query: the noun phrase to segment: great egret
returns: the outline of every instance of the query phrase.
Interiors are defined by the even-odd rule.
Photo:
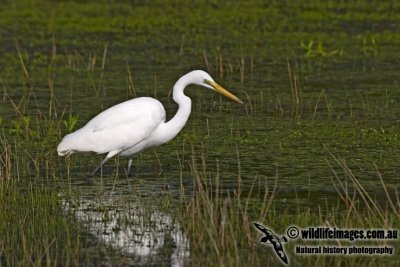
[[[179,106],[178,110],[174,117],[169,121],[165,123],[166,113],[164,107],[158,100],[148,97],[141,97],[126,101],[111,107],[97,115],[84,126],[76,131],[65,136],[58,146],[57,151],[59,156],[69,155],[76,152],[95,152],[99,154],[108,153],[102,162],[94,170],[91,174],[92,177],[102,166],[107,160],[116,155],[127,156],[137,153],[149,147],[156,146],[169,142],[172,139],[180,132],[186,123],[191,112],[191,99],[184,94],[185,87],[191,84],[202,86],[214,90],[231,99],[239,103],[243,103],[240,99],[229,92],[215,82],[208,73],[200,70],[196,70],[188,73],[180,78],[175,84],[173,88],[173,99]],[[132,162],[132,157],[128,162],[128,168],[127,173],[130,173]]]

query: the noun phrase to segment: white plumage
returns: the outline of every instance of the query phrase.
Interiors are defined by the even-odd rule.
[[[58,153],[62,156],[71,152],[95,152],[99,154],[106,153],[111,153],[118,154],[137,145],[147,139],[152,137],[150,136],[159,125],[165,122],[165,111],[161,103],[156,99],[145,97],[139,97],[116,105],[106,110],[99,114],[91,120],[82,128],[70,134],[66,135],[58,147]]]
[[[92,173],[93,176],[103,164],[110,158],[116,155],[127,156],[137,153],[148,147],[160,145],[169,141],[179,133],[186,123],[191,111],[191,100],[183,92],[185,87],[191,84],[199,85],[210,89],[215,90],[237,102],[242,103],[240,99],[230,93],[214,82],[210,75],[203,71],[197,70],[189,73],[181,77],[174,86],[173,95],[173,99],[179,106],[178,112],[171,120],[165,123],[166,114],[163,106],[158,100],[148,97],[142,97],[129,100],[111,107],[97,115],[92,119],[82,128],[72,133],[65,136],[57,148],[58,154],[62,156],[77,152],[95,152],[99,154],[108,153],[106,157],[96,169]],[[132,161],[130,158],[128,166],[128,174],[130,171]]]

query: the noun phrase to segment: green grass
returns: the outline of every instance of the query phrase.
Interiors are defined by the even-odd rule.
[[[125,211],[132,212],[129,206],[129,198],[122,198],[111,206],[106,202],[102,208],[101,194],[93,197],[98,200],[99,208],[82,210],[93,214],[91,218],[95,221],[102,217],[104,225],[115,216],[126,218],[138,213],[135,218],[148,229],[158,229],[159,225],[151,217],[155,210],[151,206],[155,204],[164,212],[176,220],[190,240],[189,252],[190,258],[185,260],[195,265],[239,266],[248,265],[257,266],[278,264],[271,249],[258,243],[260,233],[252,227],[252,222],[262,222],[277,233],[285,234],[286,229],[293,224],[303,229],[311,226],[368,229],[399,229],[400,204],[398,195],[388,190],[378,170],[376,172],[380,179],[382,193],[379,198],[365,190],[365,182],[355,176],[343,160],[332,156],[330,163],[332,170],[332,179],[329,183],[336,187],[337,201],[313,207],[309,207],[294,203],[288,206],[281,203],[282,197],[278,185],[279,177],[256,177],[251,182],[251,189],[247,191],[240,171],[232,182],[236,185],[229,190],[225,188],[220,171],[221,165],[217,164],[217,172],[209,171],[204,154],[192,149],[190,163],[192,186],[180,186],[178,198],[174,188],[162,190],[156,202],[139,197],[143,192],[139,189],[133,189],[135,202],[144,208],[134,209],[132,215],[123,215]],[[85,264],[94,265],[98,262],[118,262],[122,265],[129,265],[133,260],[110,247],[97,243],[84,233],[91,232],[89,221],[79,221],[74,207],[63,211],[64,198],[52,187],[43,187],[32,184],[26,187],[11,179],[3,182],[0,188],[0,218],[2,222],[0,229],[1,237],[0,251],[2,264],[23,266],[28,265],[37,266],[78,265]],[[382,264],[395,267],[398,263],[398,241],[385,243],[395,248],[395,255],[383,257],[355,256],[299,256],[294,253],[294,245],[311,245],[298,240],[292,240],[284,246],[291,262],[297,265],[309,265],[315,262],[322,266],[340,265],[357,266],[365,264]],[[135,228],[136,220],[119,219],[115,229]],[[88,205],[80,202],[77,193],[72,190],[72,194],[66,199],[72,206]],[[381,241],[364,243],[359,241],[352,243],[345,242],[341,245],[382,245]],[[111,189],[106,187],[100,191],[107,199]],[[148,264],[158,262],[156,258],[147,260]],[[166,250],[164,256],[168,258],[172,251]],[[69,188],[58,191],[68,193]],[[313,245],[331,244],[318,242]]]
[[[257,243],[260,233],[252,227],[252,222],[262,222],[277,233],[285,234],[288,227],[294,225],[303,229],[313,226],[319,227],[365,229],[398,229],[400,225],[400,207],[399,196],[388,192],[382,177],[380,189],[385,191],[378,199],[366,192],[362,182],[356,177],[343,160],[332,157],[333,184],[336,186],[337,200],[324,206],[308,207],[294,203],[289,208],[279,203],[280,195],[275,184],[258,178],[253,180],[250,192],[243,190],[244,185],[239,174],[236,178],[236,187],[229,191],[225,191],[218,172],[214,176],[208,172],[203,155],[197,156],[193,152],[191,166],[194,190],[192,197],[183,196],[184,200],[180,223],[187,232],[192,243],[190,249],[193,265],[248,266],[273,266],[279,262],[273,255],[273,250]],[[385,243],[384,241],[368,242],[357,241],[352,243],[344,241],[341,245],[346,246],[379,245],[385,244],[394,248],[394,255],[384,257],[356,256],[299,256],[294,253],[294,245],[333,245],[333,243],[321,242],[310,243],[299,240],[290,240],[285,247],[291,262],[295,265],[308,266],[314,264],[321,266],[343,265],[350,266],[358,266],[366,264],[383,264],[396,267],[399,263],[398,240]],[[343,173],[333,170],[334,166],[339,168]],[[265,187],[257,187],[261,183]]]
[[[159,1],[144,4],[130,1],[62,1],[5,1],[0,8],[0,225],[0,266],[40,266],[117,264],[122,265],[159,264],[169,259],[175,244],[169,238],[171,228],[166,230],[167,244],[148,259],[125,254],[96,236],[88,221],[80,220],[79,214],[87,197],[99,205],[91,211],[104,219],[104,223],[113,222],[108,215],[118,213],[123,219],[115,230],[132,227],[138,222],[124,215],[137,205],[144,205],[130,214],[137,214],[149,231],[157,232],[156,223],[151,218],[152,210],[160,210],[172,218],[190,240],[188,265],[251,266],[279,264],[270,248],[258,244],[259,234],[250,224],[258,220],[282,235],[288,226],[334,225],[340,227],[375,228],[399,228],[398,172],[399,128],[397,124],[400,98],[398,79],[393,63],[400,55],[398,30],[400,7],[397,3],[361,1],[346,4],[333,1],[269,2],[251,1],[234,3],[213,1]],[[96,155],[74,155],[66,159],[56,156],[56,146],[64,135],[84,125],[92,116],[114,104],[136,96],[155,96],[163,102],[169,119],[176,109],[171,99],[171,87],[179,76],[194,68],[206,69],[221,84],[242,98],[246,105],[236,105],[209,91],[189,89],[185,92],[193,98],[193,112],[183,132],[168,144],[137,156],[134,177],[126,178],[122,172],[126,160],[115,158],[104,167],[104,176],[88,179],[87,174],[101,159]],[[396,256],[390,257],[301,257],[292,253],[297,240],[285,245],[293,265],[349,266],[370,265],[398,265],[398,241],[394,244]],[[111,206],[102,200],[119,200]],[[65,203],[69,203],[72,208],[65,210]]]
[[[0,187],[0,216],[1,220],[0,229],[0,251],[1,265],[12,266],[46,266],[69,265],[78,265],[80,261],[80,228],[71,215],[65,214],[60,205],[58,194],[59,193],[32,185],[24,189],[17,183],[7,182],[3,182]]]
[[[292,72],[289,76],[288,94],[278,113],[274,112],[276,105],[267,104],[268,98],[260,100],[257,95],[248,95],[247,114],[239,116],[236,107],[219,99],[217,110],[201,101],[197,102],[193,116],[195,121],[204,116],[208,121],[201,120],[201,128],[190,121],[184,132],[171,143],[154,151],[144,153],[137,161],[139,171],[135,175],[132,186],[140,188],[127,193],[138,195],[154,191],[153,185],[171,184],[168,190],[161,190],[162,202],[156,204],[178,221],[190,241],[190,258],[185,261],[198,265],[242,266],[247,265],[278,264],[267,248],[258,244],[259,233],[251,226],[254,221],[267,222],[269,227],[282,234],[289,225],[294,224],[305,228],[311,225],[366,228],[399,227],[398,202],[396,178],[392,175],[397,158],[391,157],[398,144],[397,127],[389,122],[372,125],[363,118],[377,119],[385,115],[387,111],[369,112],[376,104],[368,102],[363,110],[356,114],[348,107],[346,118],[334,117],[336,105],[319,94],[307,94],[300,85],[295,85],[297,77]],[[98,163],[98,158],[85,155],[76,155],[65,160],[56,157],[54,149],[62,136],[85,123],[76,115],[56,106],[51,113],[37,108],[37,114],[26,113],[32,105],[38,107],[36,99],[39,94],[28,89],[17,105],[15,100],[4,90],[3,105],[14,112],[13,119],[2,124],[3,136],[1,140],[0,173],[2,184],[0,214],[2,223],[1,262],[7,265],[78,265],[112,261],[127,265],[132,263],[130,257],[96,239],[90,232],[86,223],[78,220],[74,213],[65,212],[58,192],[74,192],[72,179],[85,180],[87,170]],[[322,266],[341,265],[380,264],[382,259],[371,257],[300,257],[293,253],[295,241],[285,246],[292,261],[300,265],[309,265],[315,262]],[[109,164],[104,180],[109,183],[124,176],[122,171],[114,172],[114,164],[125,164],[117,160]],[[158,166],[162,174],[162,179],[155,179],[152,172],[149,180],[140,171],[148,166]],[[245,153],[248,147],[263,147],[264,153],[257,156]],[[327,186],[338,190],[326,197],[327,205],[321,196]],[[383,258],[386,264],[396,266],[396,256]],[[168,164],[175,165],[177,156],[182,167],[168,171]],[[165,247],[165,251],[156,255],[161,258],[170,255],[170,248]],[[47,97],[48,106],[59,101],[57,97]],[[221,131],[220,127],[224,129],[224,138],[216,138]],[[213,115],[202,114],[208,109],[217,113]],[[145,210],[143,217],[151,215],[151,210]],[[147,261],[148,264],[160,261],[156,258]],[[104,212],[105,217],[110,211],[108,207]],[[278,192],[289,188],[289,193]],[[302,101],[295,100],[300,94]],[[104,187],[105,193],[112,188]],[[324,179],[315,179],[319,174]],[[277,182],[277,191],[272,185]]]

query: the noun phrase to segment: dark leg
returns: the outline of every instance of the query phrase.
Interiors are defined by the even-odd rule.
[[[110,157],[107,155],[102,161],[99,166],[96,167],[90,174],[90,176],[94,176],[97,172],[103,165],[104,163],[108,161]]]

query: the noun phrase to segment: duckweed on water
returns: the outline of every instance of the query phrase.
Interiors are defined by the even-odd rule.
[[[399,126],[398,119],[400,98],[396,60],[400,57],[400,5],[396,2],[278,1],[246,1],[234,2],[212,1],[156,1],[151,3],[100,1],[21,1],[5,1],[0,8],[0,207],[0,265],[14,266],[105,265],[211,265],[230,266],[279,264],[268,247],[258,245],[259,233],[250,225],[254,221],[263,222],[280,234],[293,224],[303,227],[314,225],[367,228],[399,228],[398,177]],[[102,176],[88,179],[86,174],[101,158],[93,155],[73,155],[66,159],[57,157],[55,149],[62,136],[84,125],[92,116],[112,105],[135,96],[155,96],[164,104],[169,118],[177,111],[171,99],[171,86],[181,74],[196,68],[207,70],[220,83],[246,100],[244,106],[234,105],[208,91],[189,88],[186,92],[193,100],[193,113],[183,132],[169,144],[137,155],[134,177],[124,177],[125,160],[117,158],[104,167]],[[284,246],[293,265],[398,265],[398,243],[391,243],[397,255],[384,257],[301,257],[294,254],[295,241]],[[150,236],[152,249],[138,249]]]

